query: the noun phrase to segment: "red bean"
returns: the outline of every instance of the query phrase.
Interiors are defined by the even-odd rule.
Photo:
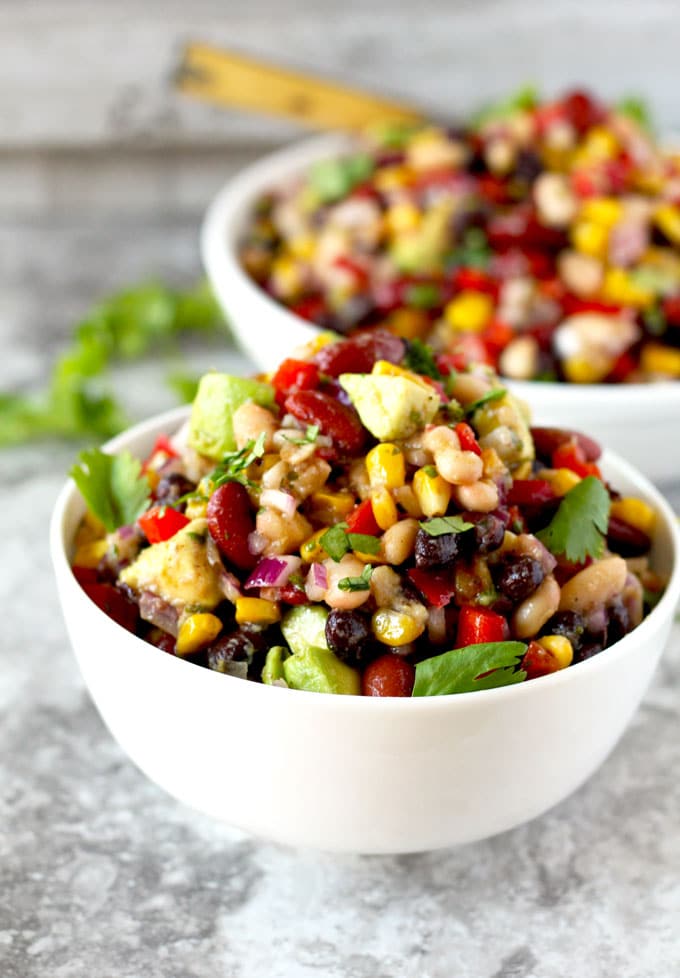
[[[320,391],[307,390],[295,392],[287,397],[285,403],[285,410],[305,424],[318,426],[322,434],[331,438],[333,442],[333,450],[329,457],[352,456],[359,454],[366,440],[366,432],[356,412],[352,407],[342,404],[331,396]]]
[[[362,694],[366,696],[395,697],[407,697],[411,695],[415,678],[415,670],[413,665],[400,656],[388,653],[369,664],[363,674],[362,681]]]
[[[404,343],[400,338],[382,329],[373,328],[364,332],[359,333],[347,340],[340,341],[321,348],[314,358],[317,365],[323,373],[335,377],[345,372],[362,373],[369,373],[377,360],[385,360],[397,364],[402,361],[404,354]]]
[[[651,541],[648,535],[641,530],[629,524],[617,517],[611,516],[609,520],[607,539],[608,545],[610,549],[624,557],[632,557],[646,554],[650,549]]]
[[[220,551],[226,559],[240,569],[247,570],[253,569],[258,558],[250,552],[248,545],[248,536],[255,528],[248,495],[244,486],[234,481],[225,483],[217,488],[210,498],[207,509],[208,528]]]
[[[531,431],[537,455],[543,458],[550,460],[554,451],[561,446],[575,439],[585,456],[586,462],[595,462],[600,458],[602,451],[598,443],[586,435],[576,431],[564,429],[545,427],[532,427]]]
[[[138,610],[136,605],[112,585],[108,584],[97,583],[84,585],[84,589],[89,598],[103,611],[111,618],[128,631],[135,633],[138,617]]]

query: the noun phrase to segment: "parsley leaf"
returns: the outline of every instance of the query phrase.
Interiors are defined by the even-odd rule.
[[[433,352],[431,348],[417,337],[409,342],[404,359],[404,365],[409,369],[417,374],[424,375],[436,380],[441,381],[442,377],[441,373],[437,368]]]
[[[501,399],[507,394],[506,388],[498,387],[489,390],[479,398],[465,407],[465,413],[469,418],[476,410],[485,405]]]
[[[131,524],[147,509],[150,498],[150,489],[148,481],[141,473],[141,463],[127,451],[112,456],[94,448],[80,452],[77,464],[73,466],[69,473],[77,485],[91,512],[101,520],[109,533],[121,526]]]
[[[424,660],[416,664],[416,676],[412,696],[428,696],[454,694],[494,688],[525,681],[527,672],[517,668],[527,648],[525,643],[509,641],[477,644],[454,650]]]
[[[265,450],[265,434],[263,431],[256,440],[251,440],[242,449],[226,454],[220,463],[210,474],[207,479],[213,483],[213,490],[225,483],[231,481],[239,481],[245,484],[247,481],[244,474],[248,467],[255,461],[263,457]]]
[[[588,555],[596,559],[602,556],[604,549],[604,536],[607,531],[611,501],[609,495],[601,480],[593,476],[588,476],[566,493],[550,523],[536,535],[553,554],[562,554],[571,562],[582,563]]]
[[[347,524],[343,522],[330,527],[319,539],[319,543],[324,550],[335,562],[339,562],[345,554],[353,550],[366,554],[375,555],[380,552],[380,542],[378,538],[372,535],[347,532]]]
[[[437,517],[427,521],[419,523],[420,527],[431,536],[439,536],[447,534],[463,532],[473,527],[474,524],[466,521],[459,515],[451,515],[453,516]]]
[[[368,590],[370,586],[370,581],[373,569],[370,565],[365,565],[360,577],[347,577],[340,580],[337,585],[340,590],[354,592],[359,591]]]

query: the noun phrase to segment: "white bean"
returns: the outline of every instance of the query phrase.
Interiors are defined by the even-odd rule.
[[[586,614],[600,604],[605,605],[622,592],[625,585],[628,571],[625,560],[619,556],[612,556],[593,563],[576,574],[562,587],[559,607],[559,611],[573,611]]]
[[[234,434],[238,449],[244,448],[250,441],[256,440],[263,431],[265,435],[264,450],[270,450],[273,446],[274,433],[277,429],[277,422],[272,413],[265,408],[252,402],[247,402],[237,407],[232,416]]]
[[[455,486],[453,492],[454,497],[462,509],[484,513],[494,511],[499,505],[498,487],[493,483],[481,480],[472,484]]]
[[[361,590],[344,590],[339,587],[340,581],[345,578],[361,576],[365,566],[359,559],[350,554],[346,554],[338,563],[331,560],[323,562],[326,568],[328,584],[325,595],[325,601],[330,607],[343,610],[351,610],[358,607],[366,601],[371,593],[368,587]]]
[[[520,639],[533,637],[557,610],[560,605],[560,588],[553,575],[548,575],[542,582],[536,590],[518,606],[513,615],[511,623],[513,634]]]
[[[418,521],[413,518],[406,518],[395,523],[384,532],[381,544],[382,554],[388,563],[394,566],[403,563],[413,552],[415,540],[419,527]]]
[[[471,451],[462,451],[450,448],[442,451],[435,452],[434,459],[437,470],[444,479],[453,485],[468,486],[478,482],[483,474],[483,462],[480,456]]]

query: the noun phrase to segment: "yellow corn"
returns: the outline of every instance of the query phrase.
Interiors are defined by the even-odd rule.
[[[159,472],[152,468],[148,468],[144,474],[148,483],[149,487],[152,492],[156,489],[160,481],[160,476]]]
[[[576,250],[584,254],[604,260],[607,254],[609,231],[607,227],[593,221],[578,221],[571,229],[571,240]]]
[[[560,468],[556,469],[549,469],[541,471],[540,477],[549,483],[557,496],[562,497],[576,485],[581,481],[581,477],[571,470],[567,468]]]
[[[680,378],[680,350],[660,343],[647,343],[642,348],[640,356],[640,366],[645,373],[660,374],[674,378]]]
[[[480,332],[487,324],[493,312],[493,302],[490,296],[484,293],[471,290],[464,290],[448,303],[444,310],[445,319],[454,330],[462,332]]]
[[[413,491],[423,514],[428,517],[445,515],[451,498],[451,485],[439,474],[434,466],[426,466],[417,470],[413,478]]]
[[[654,215],[655,222],[662,232],[675,244],[680,244],[680,208],[672,204],[662,204],[656,211]]]
[[[573,356],[565,359],[562,364],[562,368],[568,381],[575,383],[597,383],[603,380],[613,366],[613,362],[605,362],[600,358],[589,359],[585,357]]]
[[[400,449],[393,443],[385,442],[379,444],[369,451],[366,457],[366,465],[371,487],[376,488],[383,486],[390,490],[405,485],[405,463],[404,456]]]
[[[196,498],[198,499],[189,499],[187,502],[185,513],[188,519],[192,520],[205,517],[207,512],[207,500]]]
[[[376,188],[382,192],[387,192],[399,189],[407,185],[411,182],[412,175],[410,169],[403,165],[390,166],[378,168],[374,176],[373,181]]]
[[[399,647],[409,644],[422,634],[425,626],[409,615],[390,609],[383,608],[375,612],[372,619],[372,629],[377,640],[386,645],[393,647]]]
[[[611,505],[611,515],[640,530],[648,535],[652,534],[656,520],[656,514],[652,507],[642,500],[634,497],[625,497],[619,500],[615,500]]]
[[[320,333],[313,339],[299,347],[296,348],[296,357],[299,359],[310,359],[321,349],[331,343],[336,342],[339,338],[338,334],[328,330]]]
[[[314,256],[316,248],[316,238],[310,234],[302,234],[289,240],[288,246],[292,255],[296,258],[306,261],[310,261]]]
[[[378,376],[392,376],[401,377],[421,386],[428,390],[432,390],[432,386],[419,375],[411,371],[384,360],[378,360],[374,365],[372,369],[372,374]]]
[[[342,491],[334,492],[326,489],[322,489],[312,494],[310,498],[310,507],[308,515],[312,520],[322,523],[327,526],[344,520],[355,506],[355,498],[351,493]]]
[[[72,562],[74,566],[86,568],[96,568],[106,553],[108,548],[108,543],[106,539],[103,539],[80,544],[77,548]]]
[[[493,480],[500,479],[506,475],[508,471],[507,467],[500,457],[495,448],[482,448],[483,478]]]
[[[426,313],[422,310],[404,307],[392,311],[387,318],[385,326],[391,333],[404,339],[421,338],[429,331],[430,321]]]
[[[283,254],[272,263],[271,279],[274,291],[278,297],[288,299],[297,297],[301,293],[304,283],[304,277],[301,264],[296,259]]]
[[[573,647],[569,639],[564,636],[558,635],[550,635],[542,637],[538,640],[538,644],[552,655],[558,665],[558,669],[563,669],[571,665],[573,658]]]
[[[328,556],[320,543],[320,538],[326,531],[326,527],[317,531],[304,542],[300,548],[300,555],[304,562],[311,563],[324,560]]]
[[[602,197],[598,198],[591,198],[584,201],[580,209],[580,218],[586,221],[590,221],[608,228],[610,228],[618,222],[622,216],[623,212],[623,208],[621,203],[618,199],[609,197]]]
[[[387,229],[392,235],[396,235],[413,230],[418,227],[422,216],[420,211],[412,202],[403,202],[395,204],[387,209],[384,220]]]
[[[579,152],[583,154],[587,159],[593,160],[597,159],[599,160],[612,158],[619,152],[619,145],[618,141],[612,132],[607,128],[603,126],[597,126],[590,129]]]
[[[235,606],[235,617],[238,624],[250,623],[255,624],[273,624],[279,621],[281,616],[278,604],[275,602],[260,598],[237,598]]]
[[[77,548],[86,543],[90,543],[106,536],[106,529],[99,519],[88,510],[80,523],[75,539],[75,544]]]
[[[616,304],[633,306],[641,308],[646,308],[655,302],[655,296],[653,292],[639,286],[626,270],[613,266],[606,271],[602,289],[602,297],[604,301]]]
[[[398,513],[396,505],[389,489],[383,487],[372,490],[371,497],[371,506],[374,518],[382,530],[385,530],[396,523],[398,519]]]
[[[180,627],[176,644],[176,653],[181,656],[193,653],[210,644],[217,636],[222,628],[222,621],[214,615],[209,613],[197,613],[187,617]]]

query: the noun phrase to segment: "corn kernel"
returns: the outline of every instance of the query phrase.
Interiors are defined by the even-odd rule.
[[[571,228],[571,240],[577,251],[596,258],[603,259],[607,256],[609,229],[601,224],[591,221],[579,221]]]
[[[378,376],[392,376],[401,377],[421,386],[431,392],[432,386],[420,376],[412,371],[396,365],[384,360],[378,360],[374,365],[372,369],[372,374]]]
[[[281,616],[278,604],[275,602],[260,598],[238,598],[235,605],[235,617],[238,624],[250,623],[255,624],[273,624],[279,621]]]
[[[487,324],[493,312],[493,302],[490,296],[484,293],[471,290],[464,290],[448,303],[444,310],[444,315],[448,323],[454,330],[462,332],[480,332]]]
[[[395,444],[384,442],[374,447],[366,456],[366,465],[371,487],[375,488],[383,486],[390,490],[405,485],[405,462],[403,453]]]
[[[423,337],[429,331],[430,321],[426,313],[422,310],[404,307],[392,311],[387,318],[385,326],[391,333],[404,339],[410,340]]]
[[[672,204],[662,204],[656,211],[654,215],[655,222],[662,232],[675,244],[680,244],[680,208]]]
[[[643,500],[633,497],[625,497],[621,499],[613,501],[611,505],[611,514],[648,535],[652,535],[656,520],[656,514],[653,508]]]
[[[108,543],[106,539],[102,539],[80,544],[77,548],[73,560],[73,565],[85,568],[96,568],[108,550]]]
[[[382,530],[385,530],[398,521],[398,512],[393,498],[389,490],[383,486],[372,491],[371,496],[371,506],[374,518]]]
[[[403,165],[396,165],[394,166],[382,167],[378,168],[374,175],[373,180],[376,189],[382,192],[388,192],[394,190],[400,189],[408,185],[412,179],[411,169]]]
[[[302,560],[306,563],[310,563],[322,561],[328,556],[320,543],[320,539],[326,531],[326,527],[317,531],[304,542],[300,547],[300,553]]]
[[[275,260],[272,264],[271,279],[273,290],[278,298],[289,299],[295,298],[301,294],[304,283],[304,276],[302,268],[298,261],[290,256],[284,255]]]
[[[98,540],[106,536],[106,529],[99,519],[88,510],[82,520],[75,537],[75,545],[77,549],[80,545]]]
[[[314,258],[316,247],[316,238],[310,234],[303,234],[294,237],[288,242],[288,246],[292,255],[296,258],[306,261],[310,261]]]
[[[158,486],[161,477],[158,471],[152,468],[148,468],[144,474],[148,483],[150,489],[153,493]]]
[[[565,359],[562,364],[562,368],[567,380],[573,383],[597,383],[603,380],[609,372],[614,363],[605,362],[600,358],[591,358],[572,356]]]
[[[548,469],[541,471],[540,478],[548,482],[557,496],[562,497],[581,481],[581,477],[571,470],[566,468],[559,468],[557,469]]]
[[[451,497],[451,485],[439,474],[434,466],[426,466],[417,470],[413,478],[413,490],[423,514],[428,517],[445,515]]]
[[[639,286],[626,270],[613,266],[606,271],[601,293],[604,301],[620,305],[627,305],[641,308],[645,308],[653,304],[655,300],[654,292]]]
[[[343,491],[334,492],[323,489],[312,494],[309,500],[309,507],[308,516],[313,520],[329,526],[345,519],[355,506],[355,498],[353,494]]]
[[[207,501],[203,499],[188,499],[186,507],[185,514],[189,520],[204,518],[207,512]]]
[[[603,197],[586,199],[583,203],[580,210],[580,218],[586,221],[590,221],[608,228],[610,228],[614,225],[621,219],[623,212],[623,208],[621,203],[617,198]]]
[[[412,202],[402,202],[395,204],[387,209],[385,216],[385,222],[387,230],[393,235],[398,235],[401,233],[411,231],[418,227],[422,216],[420,211]]]
[[[197,613],[187,617],[180,627],[176,644],[176,654],[181,656],[191,654],[208,645],[217,637],[223,626],[222,621],[215,615],[208,613]]]
[[[660,374],[674,378],[680,378],[680,350],[663,344],[655,343],[648,343],[643,346],[640,356],[640,366],[645,373]]]
[[[589,159],[594,160],[610,159],[617,155],[619,149],[619,145],[618,141],[610,129],[603,126],[597,126],[590,129],[585,139],[580,152]]]
[[[548,635],[537,640],[539,645],[552,655],[558,665],[558,669],[563,669],[571,665],[573,658],[573,647],[569,639],[564,636],[558,635]]]
[[[391,609],[383,608],[375,612],[372,619],[372,629],[377,640],[386,645],[393,647],[400,647],[408,644],[418,638],[423,632],[425,626],[409,615]]]

